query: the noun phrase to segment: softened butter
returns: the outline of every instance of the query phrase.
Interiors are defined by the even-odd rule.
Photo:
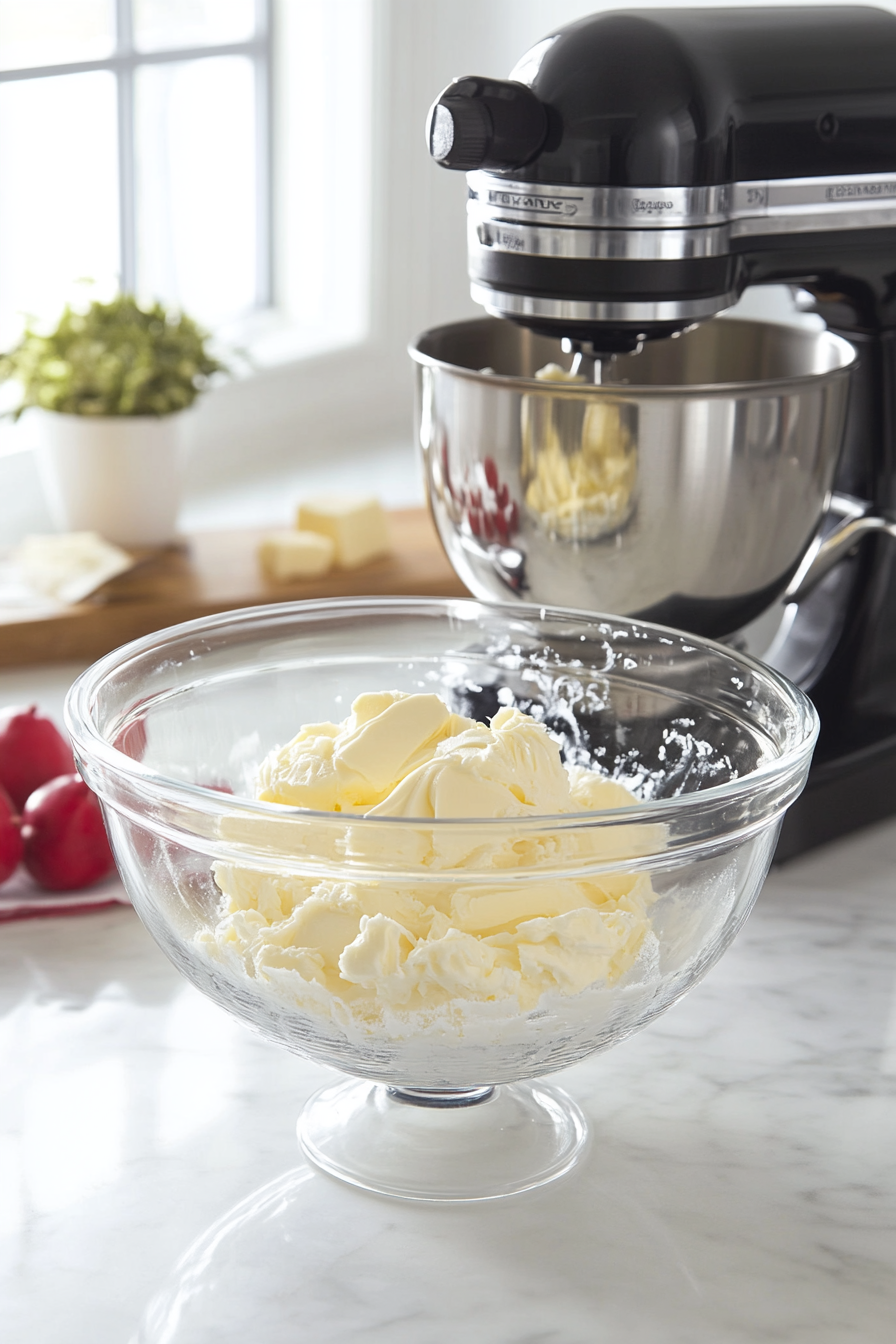
[[[633,807],[637,801],[624,786],[582,766],[563,766],[559,747],[543,724],[514,708],[502,708],[488,725],[454,714],[437,695],[393,692],[362,694],[343,723],[306,724],[288,744],[271,752],[259,769],[257,797],[269,803],[376,818],[410,818],[413,845],[391,828],[355,827],[357,852],[376,853],[371,833],[390,830],[381,840],[392,880],[344,881],[336,861],[332,878],[278,873],[274,854],[269,872],[216,862],[213,875],[222,895],[218,925],[198,936],[210,955],[238,966],[257,981],[268,981],[297,1004],[375,1026],[384,1013],[411,1013],[456,1001],[515,1002],[521,1012],[532,1010],[544,994],[574,995],[597,983],[613,984],[633,966],[650,934],[651,881],[643,872],[616,872],[572,879],[537,871],[547,858],[571,844],[592,844],[587,827],[532,839],[508,826],[490,857],[487,836],[465,837],[439,821],[479,818],[517,819]],[[464,876],[475,843],[476,875]],[[644,826],[646,849],[655,840]]]

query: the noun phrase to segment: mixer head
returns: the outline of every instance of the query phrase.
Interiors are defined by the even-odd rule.
[[[634,350],[644,339],[673,335],[735,303],[748,282],[807,275],[828,277],[841,262],[844,232],[891,229],[896,193],[896,17],[867,7],[838,8],[631,11],[600,14],[563,28],[536,45],[518,64],[507,81],[468,76],[449,85],[431,108],[427,129],[429,151],[441,166],[467,172],[470,190],[468,250],[471,292],[489,313],[606,353]]]

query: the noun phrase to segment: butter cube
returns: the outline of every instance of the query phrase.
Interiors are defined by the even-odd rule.
[[[258,557],[263,571],[270,580],[278,582],[321,575],[331,569],[336,548],[332,539],[315,531],[303,531],[286,530],[271,533],[262,540],[258,548]]]
[[[299,506],[296,523],[298,528],[315,532],[330,538],[335,545],[336,564],[343,568],[354,568],[391,550],[387,518],[379,502],[374,497],[324,496],[309,500]]]

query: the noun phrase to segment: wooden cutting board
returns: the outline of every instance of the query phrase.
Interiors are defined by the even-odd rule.
[[[176,623],[235,608],[293,600],[366,595],[468,596],[467,591],[448,563],[426,509],[400,510],[390,514],[394,552],[355,570],[337,570],[312,580],[274,583],[262,576],[255,552],[264,530],[195,533],[178,546],[142,554],[139,566],[116,579],[86,601],[51,615],[24,618],[21,611],[0,609],[0,668],[67,660],[92,660],[128,641]]]

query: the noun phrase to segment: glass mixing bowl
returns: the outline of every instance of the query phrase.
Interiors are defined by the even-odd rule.
[[[588,1139],[584,1119],[568,1096],[535,1080],[613,1045],[655,1018],[701,978],[731,942],[762,886],[784,811],[803,787],[817,731],[816,711],[801,692],[758,662],[707,641],[631,620],[568,611],[414,599],[361,599],[281,605],[227,613],[168,629],[123,647],[95,664],[73,686],[65,710],[80,770],[100,798],[122,878],[140,917],[166,954],[200,990],[269,1039],[350,1075],[311,1099],[298,1124],[303,1149],[318,1165],[358,1185],[394,1195],[431,1199],[489,1198],[538,1185],[569,1169]],[[548,892],[566,901],[584,881],[618,893],[638,888],[645,913],[628,961],[576,991],[561,985],[530,1002],[493,992],[414,1007],[379,1005],[376,985],[359,1006],[313,981],[280,931],[282,893],[335,879],[376,904],[383,895],[482,901],[508,889],[536,914]],[[301,724],[344,719],[356,695],[376,690],[437,692],[458,712],[484,720],[506,704],[522,708],[547,724],[571,764],[596,765],[636,793],[639,804],[598,812],[503,819],[413,819],[319,812],[254,801],[254,773],[269,749],[292,739]],[[221,934],[223,899],[214,872],[249,873],[267,894],[245,917],[276,947],[260,962]]]

